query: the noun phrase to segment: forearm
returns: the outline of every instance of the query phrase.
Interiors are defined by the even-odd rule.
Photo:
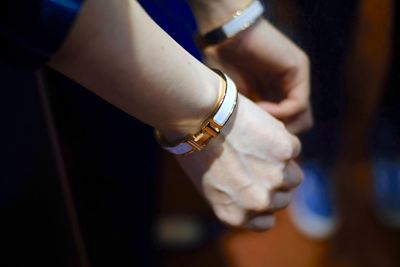
[[[160,129],[167,137],[197,132],[200,125],[210,112],[214,110],[219,94],[220,80],[219,76],[197,61],[160,29],[145,13],[135,1],[127,0],[87,0],[80,17],[70,35],[59,52],[55,54],[49,64],[123,110],[146,123]],[[229,225],[249,227],[256,230],[265,230],[273,226],[272,212],[288,205],[290,194],[288,190],[298,185],[301,180],[301,173],[295,174],[291,169],[292,159],[297,157],[300,147],[298,140],[287,132],[283,125],[243,96],[239,95],[239,104],[229,122],[229,126],[221,131],[221,138],[215,138],[204,150],[188,155],[180,162],[193,181],[209,201],[218,217]]]
[[[216,27],[221,25],[231,18],[238,10],[242,10],[252,2],[252,0],[188,0],[189,3],[192,9],[199,27],[200,32],[204,33],[209,31]]]
[[[180,135],[195,130],[213,108],[217,100],[219,84],[218,76],[191,56],[153,22],[136,1],[130,1],[88,0],[83,8],[74,28],[61,49],[55,55],[49,64],[56,69],[80,83],[95,93],[131,115],[154,127],[161,129],[168,135]]]

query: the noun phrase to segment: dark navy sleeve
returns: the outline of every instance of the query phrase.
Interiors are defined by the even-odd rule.
[[[51,56],[60,46],[67,35],[73,24],[84,0],[2,0],[0,6],[0,60],[10,62],[14,64],[23,65],[31,67],[39,67],[45,64]]]

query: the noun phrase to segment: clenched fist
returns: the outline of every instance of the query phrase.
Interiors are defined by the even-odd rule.
[[[303,176],[301,170],[293,160],[300,153],[300,144],[297,138],[291,134],[285,129],[284,125],[245,97],[239,95],[238,107],[227,125],[216,139],[211,141],[204,151],[197,152],[185,157],[178,158],[179,162],[197,187],[204,195],[211,205],[218,218],[226,224],[237,227],[243,227],[258,231],[270,229],[274,224],[273,212],[288,205],[291,198],[291,190],[300,184]]]

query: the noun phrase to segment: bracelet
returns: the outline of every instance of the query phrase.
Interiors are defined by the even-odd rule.
[[[258,0],[256,0],[249,5],[249,6],[242,10],[235,12],[232,19],[228,21],[221,26],[214,29],[208,32],[203,35],[198,35],[197,38],[200,47],[205,47],[209,45],[213,45],[221,42],[229,38],[233,37],[239,33],[245,30],[257,22],[263,15],[265,11],[263,4]]]
[[[186,155],[194,152],[203,150],[211,139],[217,137],[233,113],[237,104],[238,94],[237,89],[235,84],[227,75],[220,71],[213,69],[221,78],[223,85],[223,91],[220,95],[217,102],[216,107],[213,111],[202,124],[199,131],[197,133],[188,135],[182,139],[175,142],[168,142],[158,130],[155,130],[155,135],[156,139],[165,150],[177,155]]]

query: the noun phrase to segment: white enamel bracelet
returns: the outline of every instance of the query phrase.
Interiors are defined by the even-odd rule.
[[[235,13],[232,18],[221,26],[210,31],[202,35],[198,36],[198,41],[202,47],[219,43],[225,40],[234,36],[240,32],[248,28],[255,23],[261,18],[265,11],[263,4],[259,0],[255,0],[246,8],[242,10]]]
[[[217,70],[213,70],[218,74],[219,74],[224,83],[224,88],[218,103],[217,103],[216,108],[211,114],[203,123],[197,133],[188,135],[184,138],[173,143],[166,141],[160,132],[156,130],[156,138],[163,148],[176,155],[184,155],[204,149],[210,140],[218,136],[221,130],[225,125],[231,116],[237,104],[238,94],[235,83],[225,74]]]

